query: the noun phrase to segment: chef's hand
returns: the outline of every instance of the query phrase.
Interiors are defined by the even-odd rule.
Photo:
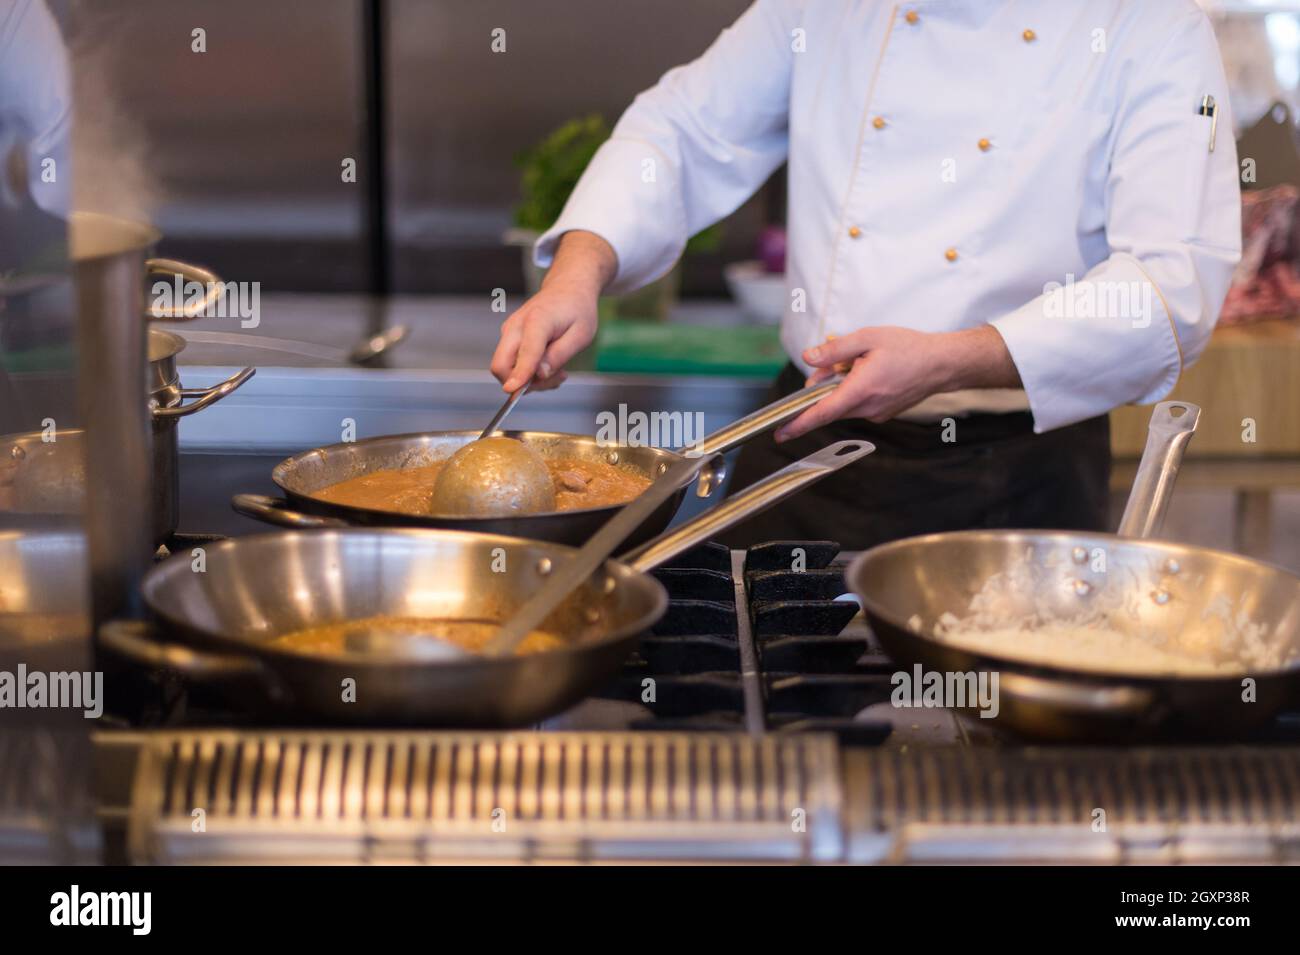
[[[1020,376],[998,331],[987,325],[975,329],[943,333],[929,333],[898,327],[872,327],[860,329],[802,353],[804,361],[815,368],[807,383],[813,385],[847,368],[846,378],[829,395],[775,432],[778,442],[792,439],[841,418],[863,418],[876,422],[886,421],[931,395],[968,388],[1020,387]]]
[[[617,272],[617,259],[613,249],[605,240],[590,232],[572,231],[563,235],[540,290],[503,323],[499,341],[490,365],[492,374],[503,384],[503,390],[512,394],[532,378],[532,391],[556,388],[567,376],[562,367],[575,355],[593,341],[597,328],[597,305],[601,291]]]

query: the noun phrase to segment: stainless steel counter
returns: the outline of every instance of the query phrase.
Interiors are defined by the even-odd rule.
[[[293,296],[267,296],[261,304],[261,321],[256,328],[240,329],[238,319],[205,319],[175,327],[190,342],[180,358],[187,387],[215,384],[242,365],[258,365],[256,377],[220,404],[183,422],[180,445],[185,452],[286,453],[342,440],[350,423],[357,439],[380,434],[481,427],[501,402],[500,388],[486,371],[503,314],[491,311],[489,297],[398,297],[380,302],[361,296]],[[597,412],[627,410],[700,412],[711,431],[759,405],[766,383],[757,379],[606,375],[576,372],[561,390],[529,396],[512,414],[512,427],[594,433]],[[368,333],[374,320],[410,326],[409,337],[389,353],[390,368],[359,368],[320,356],[321,350],[347,351]],[[682,305],[674,320],[726,324],[743,322],[738,310],[726,302]],[[304,355],[281,349],[303,342],[316,354]]]

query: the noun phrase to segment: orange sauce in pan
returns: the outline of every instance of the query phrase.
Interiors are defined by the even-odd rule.
[[[373,472],[335,484],[313,493],[312,497],[322,501],[352,507],[389,511],[413,515],[428,515],[430,494],[435,480],[444,463],[440,461],[427,465]],[[622,505],[639,495],[650,483],[650,479],[607,463],[571,458],[558,457],[546,461],[556,488],[557,511]]]
[[[500,630],[500,623],[480,620],[441,619],[381,615],[337,622],[293,631],[273,638],[266,644],[271,648],[309,654],[333,655],[348,652],[347,634],[351,632],[390,632],[399,638],[405,634],[424,634],[448,641],[468,651],[477,652]],[[531,631],[515,650],[519,654],[543,652],[564,646],[564,641],[556,635],[542,631]]]

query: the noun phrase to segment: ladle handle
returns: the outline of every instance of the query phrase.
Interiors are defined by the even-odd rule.
[[[1156,405],[1152,414],[1147,439],[1134,482],[1118,530],[1120,536],[1142,539],[1156,536],[1162,528],[1185,450],[1197,426],[1201,412],[1200,407],[1189,402],[1167,401]]]
[[[531,386],[531,381],[526,383],[510,395],[479,435],[479,440],[485,439],[498,429],[501,423],[523,396],[527,393]]]
[[[704,454],[726,453],[758,435],[774,429],[794,418],[829,394],[843,379],[844,375],[836,375],[818,384],[793,393],[746,416],[703,438],[699,444],[692,449]]]
[[[651,570],[736,524],[766,509],[874,451],[876,447],[867,441],[840,441],[807,456],[733,496],[698,517],[619,557],[639,571]]]
[[[571,557],[560,565],[545,582],[505,623],[482,650],[486,656],[507,656],[573,592],[577,589],[663,504],[713,462],[714,457],[689,454],[679,458],[639,495],[623,506]]]

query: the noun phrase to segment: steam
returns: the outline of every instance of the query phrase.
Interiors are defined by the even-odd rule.
[[[72,141],[74,209],[103,213],[139,222],[151,222],[165,195],[152,164],[147,131],[118,87],[118,78],[124,75],[127,58],[140,56],[140,44],[132,32],[141,26],[138,17],[124,16],[120,5],[84,0],[70,0],[64,20],[72,65],[74,117]]]

